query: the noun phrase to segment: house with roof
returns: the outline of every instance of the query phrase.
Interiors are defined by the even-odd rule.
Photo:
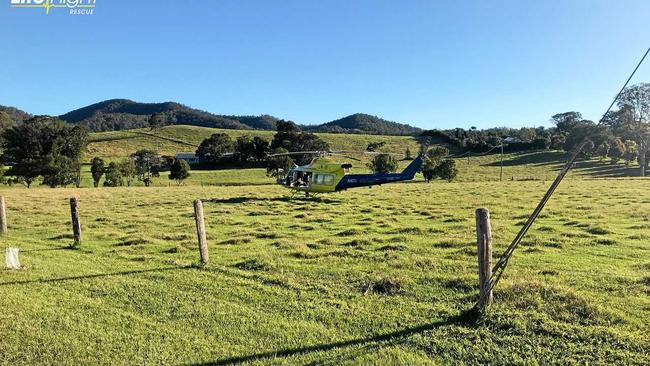
[[[199,164],[200,163],[200,159],[199,158],[196,154],[187,152],[182,152],[180,153],[176,153],[175,158],[179,160],[184,160],[188,162],[191,165]]]

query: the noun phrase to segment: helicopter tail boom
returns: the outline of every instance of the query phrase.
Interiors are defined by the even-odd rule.
[[[412,180],[421,166],[424,158],[420,155],[413,160],[401,173],[366,174],[353,174],[345,175],[338,184],[334,190],[339,191],[351,188],[378,185],[403,181]]]

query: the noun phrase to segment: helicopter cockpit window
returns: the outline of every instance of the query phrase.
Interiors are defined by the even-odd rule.
[[[331,185],[333,183],[334,179],[334,175],[328,174],[324,175],[323,176],[323,184],[327,185]]]
[[[324,182],[324,175],[322,174],[315,174],[314,177],[314,183],[317,184],[322,185]]]

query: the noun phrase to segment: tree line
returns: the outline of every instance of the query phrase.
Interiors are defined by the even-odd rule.
[[[641,83],[626,88],[617,101],[617,109],[604,116],[601,124],[583,118],[580,112],[572,111],[552,115],[551,122],[556,126],[551,128],[540,127],[515,129],[509,128],[495,128],[480,130],[473,127],[468,130],[460,128],[448,130],[437,130],[425,131],[420,135],[434,138],[460,151],[482,153],[504,143],[504,151],[511,152],[546,149],[573,151],[586,137],[589,142],[581,154],[585,157],[610,158],[613,164],[622,161],[628,165],[636,160],[640,167],[640,176],[644,176],[649,166],[650,132],[650,83]]]

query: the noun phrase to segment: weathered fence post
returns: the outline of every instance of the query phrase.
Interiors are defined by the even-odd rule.
[[[0,196],[0,234],[6,234],[7,232],[7,226],[6,209],[5,200],[4,196]]]
[[[478,251],[479,283],[480,288],[479,309],[483,309],[492,303],[492,292],[487,286],[492,273],[492,238],[489,211],[484,208],[478,208],[476,212],[477,247]]]
[[[209,259],[208,252],[204,220],[202,200],[198,199],[194,201],[195,220],[196,222],[197,235],[198,239],[200,256],[200,260],[202,264],[207,264]]]
[[[73,196],[70,200],[71,217],[74,241],[74,246],[79,246],[82,240],[81,233],[81,227],[78,210],[78,206],[77,199]]]

